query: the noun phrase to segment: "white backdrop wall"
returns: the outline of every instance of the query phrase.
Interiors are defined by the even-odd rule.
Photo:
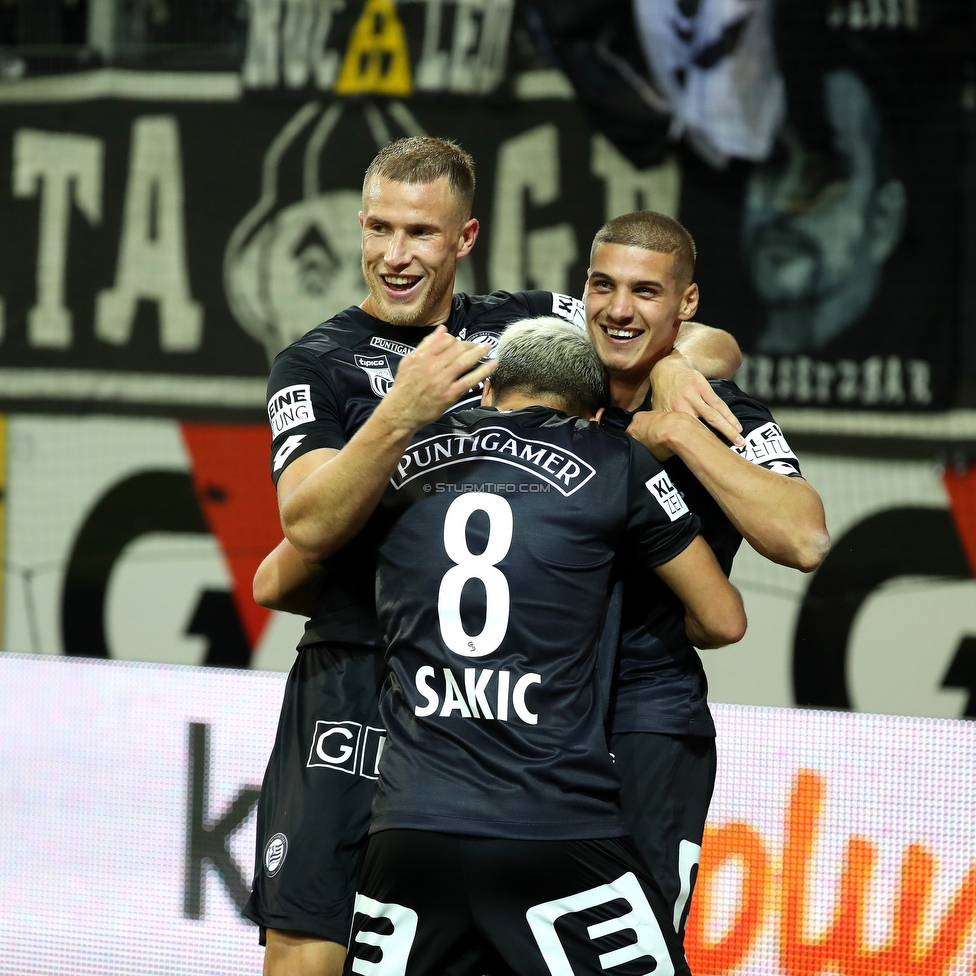
[[[943,576],[903,576],[890,579],[870,593],[855,617],[847,645],[846,677],[852,707],[862,711],[934,717],[963,717],[970,694],[966,689],[941,685],[966,634],[976,634],[976,580],[951,578],[948,572]],[[794,645],[800,607],[812,577],[767,561],[743,542],[731,577],[742,592],[750,623],[744,641],[729,648],[702,652],[710,683],[710,698],[717,701],[781,706],[797,704],[793,683]],[[802,453],[803,475],[819,490],[824,502],[828,526],[836,552],[844,550],[846,533],[869,517],[904,508],[933,509],[953,521],[943,468],[933,461],[838,457]]]
[[[284,680],[283,674],[7,654],[0,658],[0,971],[7,976],[256,975],[262,970],[256,929],[237,915],[253,871],[254,803],[270,749]],[[715,707],[721,761],[687,940],[695,973],[779,976],[840,972],[847,976],[961,976],[972,971],[976,954],[976,768],[976,725],[959,721],[724,705]],[[322,777],[339,772],[319,766]]]

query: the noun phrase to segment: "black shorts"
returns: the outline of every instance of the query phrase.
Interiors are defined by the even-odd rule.
[[[705,822],[714,786],[716,771],[716,750],[714,736],[677,736],[653,733],[617,733],[611,737],[611,749],[621,781],[621,802],[624,821],[652,875],[660,886],[669,907],[673,926],[682,939],[696,879]]]
[[[371,836],[362,872],[351,939],[344,972],[390,976],[605,976],[606,970],[666,976],[690,974],[660,892],[643,865],[631,838],[562,841],[504,840],[410,830],[388,830]]]
[[[243,914],[265,929],[302,932],[345,945],[349,934],[358,870],[365,845],[379,757],[386,738],[378,712],[378,690],[382,675],[382,653],[354,646],[318,644],[301,649],[287,680],[277,733],[258,804],[254,887]]]

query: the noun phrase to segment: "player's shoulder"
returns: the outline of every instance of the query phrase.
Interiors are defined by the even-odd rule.
[[[747,460],[788,476],[797,476],[801,474],[797,457],[788,443],[783,431],[765,404],[743,392],[730,380],[712,380],[710,385],[726,403],[740,422],[745,443],[740,447],[733,447],[734,451]]]
[[[474,296],[460,293],[454,295],[455,309],[459,321],[458,338],[471,339],[477,329],[489,329],[501,331],[510,324],[521,319],[545,316],[556,316],[571,322],[581,328],[585,328],[585,310],[582,302],[570,296],[546,291],[532,290],[512,292],[501,290],[487,294]],[[466,330],[468,334],[461,335]]]
[[[365,342],[369,343],[372,333],[368,325],[369,316],[356,305],[345,309],[309,330],[286,347],[275,358],[275,363],[295,360],[322,359],[338,349],[353,349]]]
[[[566,432],[567,446],[589,462],[600,475],[604,488],[614,485],[624,489],[631,473],[638,468],[644,469],[643,459],[640,455],[641,445],[621,429],[602,425],[597,422],[574,417],[564,419],[564,428]]]
[[[727,379],[709,380],[713,390],[726,404],[732,412],[744,425],[749,422],[759,425],[774,421],[773,415],[766,404],[741,390],[732,380]]]

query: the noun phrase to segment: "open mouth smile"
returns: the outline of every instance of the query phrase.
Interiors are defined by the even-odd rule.
[[[422,276],[412,275],[381,275],[386,291],[393,297],[400,298],[409,297],[423,279]]]
[[[609,339],[615,343],[622,343],[631,341],[637,338],[642,334],[641,330],[637,330],[624,328],[601,325],[600,328]]]

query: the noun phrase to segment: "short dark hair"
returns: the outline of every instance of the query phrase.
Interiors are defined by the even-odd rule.
[[[676,278],[681,282],[689,284],[693,281],[697,253],[693,238],[684,226],[670,216],[654,211],[637,211],[613,218],[602,226],[594,238],[590,254],[591,266],[595,250],[602,244],[615,244],[628,247],[634,247],[675,256],[674,269]]]
[[[366,170],[363,185],[364,195],[373,176],[381,176],[395,182],[410,184],[430,183],[446,175],[450,187],[461,205],[466,219],[470,216],[475,187],[475,170],[473,158],[454,141],[430,136],[412,136],[396,140],[380,150]]]
[[[539,317],[515,323],[505,331],[498,346],[497,367],[491,378],[491,384],[498,400],[511,392],[528,396],[541,395],[557,399],[563,403],[566,413],[573,415],[591,415],[607,404],[609,397],[609,381],[607,372],[587,335],[576,326],[556,317]]]

